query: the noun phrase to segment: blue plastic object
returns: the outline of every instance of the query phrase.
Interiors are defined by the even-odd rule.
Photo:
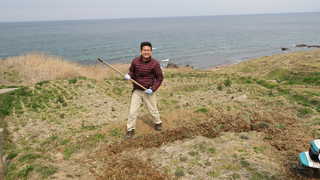
[[[319,155],[320,145],[320,139],[315,139],[317,140],[310,141],[310,144],[309,142],[312,151],[313,153]]]
[[[304,166],[309,167],[310,165],[308,158],[309,154],[308,156],[308,152],[301,152],[299,155],[299,159],[300,163]]]

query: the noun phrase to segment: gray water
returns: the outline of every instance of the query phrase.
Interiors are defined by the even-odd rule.
[[[124,19],[102,20],[59,21],[41,22],[22,22],[0,23],[0,58],[20,55],[31,52],[42,52],[52,55],[61,56],[69,60],[84,63],[95,63],[97,57],[102,57],[112,63],[129,63],[132,58],[139,55],[139,45],[141,41],[151,41],[154,47],[153,56],[158,59],[165,59],[169,58],[171,62],[182,65],[190,65],[200,68],[212,67],[217,65],[234,63],[255,57],[281,53],[280,47],[288,47],[293,51],[302,49],[294,48],[294,44],[320,44],[320,13],[298,13],[294,14],[245,15],[221,16],[189,17]]]

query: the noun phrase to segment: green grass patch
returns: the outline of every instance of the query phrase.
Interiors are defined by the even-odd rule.
[[[8,160],[12,160],[16,157],[17,157],[19,153],[17,152],[12,152],[8,153],[8,154],[6,158]]]
[[[0,119],[2,116],[2,118],[12,113],[13,108],[14,109],[17,111],[21,110],[22,107],[21,106],[19,99],[22,98],[27,98],[32,96],[32,94],[31,90],[26,87],[23,87],[14,91],[3,94],[0,95]]]
[[[279,95],[283,95],[284,96],[288,99],[304,106],[310,107],[315,109],[316,111],[320,112],[320,101],[316,99],[315,100],[312,96],[299,94],[298,93],[293,91],[294,90],[286,89],[278,87],[277,89],[279,93]],[[304,113],[300,114],[303,115],[303,114]]]
[[[253,149],[255,152],[256,153],[263,153],[265,151],[265,147],[253,147]]]
[[[41,155],[37,154],[29,153],[28,154],[22,155],[18,160],[19,162],[24,163],[28,163],[32,162],[36,159],[41,158]]]
[[[28,165],[26,166],[20,170],[17,174],[17,177],[24,179],[28,179],[28,177],[29,173],[33,171],[34,169],[35,168],[31,165]]]
[[[309,96],[320,96],[320,92],[304,91],[305,94]]]
[[[222,91],[223,89],[223,87],[220,83],[217,87],[217,90]]]
[[[227,80],[224,80],[223,84],[224,82],[224,86],[229,87],[231,87],[232,83],[233,82],[229,79],[225,79]]]
[[[320,85],[320,72],[294,72],[287,70],[281,69],[277,69],[275,70],[270,72],[267,76],[267,77],[272,79],[276,79],[277,81],[284,82],[287,84],[297,84],[316,85]]]
[[[246,76],[242,76],[236,80],[237,83],[244,84],[251,84],[255,82],[255,79],[251,79],[253,78]]]
[[[84,123],[82,123],[81,129],[84,130],[91,130],[89,131],[94,130],[96,130],[100,128],[99,126],[91,125],[84,125]]]
[[[39,165],[35,167],[35,171],[41,175],[41,177],[45,179],[54,174],[58,171],[58,168],[57,168],[53,166],[45,166]]]
[[[297,116],[301,118],[303,118],[307,116],[308,115],[312,114],[314,112],[309,108],[299,108],[297,111]]]
[[[216,151],[217,150],[213,147],[209,148],[208,147],[208,152],[214,154]]]
[[[71,84],[75,84],[80,80],[85,80],[88,78],[84,77],[75,77],[77,78],[68,79],[68,83]]]
[[[74,144],[70,144],[70,145],[65,147],[64,152],[63,150],[64,159],[67,160],[71,157],[71,155],[79,150],[79,145]]]
[[[24,111],[25,109],[23,108],[29,108],[26,110],[31,110],[37,112],[47,107],[48,107],[50,101],[54,101],[58,102],[60,101],[64,101],[61,97],[56,95],[56,91],[54,89],[50,89],[41,88],[36,90],[38,91],[34,91],[29,88],[25,87],[24,87],[17,90],[4,94],[0,95],[0,116],[6,116],[12,113],[13,109],[14,109],[16,113],[20,113]]]
[[[106,138],[105,134],[97,133],[98,134],[90,135],[87,140],[90,141],[94,142],[94,143],[102,141]]]
[[[289,73],[290,75],[290,71],[286,69],[276,69],[270,72],[266,75],[266,78],[271,79],[278,80],[276,81],[280,82],[284,80],[284,77],[288,76]]]
[[[277,84],[269,82],[265,80],[256,80],[256,83],[266,88],[271,89],[272,89],[278,86]]]
[[[4,85],[0,85],[0,89],[14,88],[19,88],[23,86],[9,85],[11,86]]]
[[[180,177],[185,176],[184,169],[182,168],[177,168],[175,171],[175,176]]]
[[[60,139],[59,142],[60,145],[64,145],[69,144],[71,140],[69,139]]]
[[[243,159],[241,160],[240,161],[240,165],[245,168],[249,167],[250,165],[251,164],[247,161]]]
[[[122,132],[121,129],[117,128],[113,128],[110,132],[110,136],[117,137],[121,137],[122,136]]]
[[[45,81],[38,83],[35,87],[35,89],[27,87],[22,87],[14,91],[3,94],[0,95],[0,117],[3,117],[9,115],[14,111],[15,113],[20,114],[27,111],[39,112],[45,109],[50,108],[55,108],[60,107],[67,106],[67,99],[73,98],[74,95],[70,95],[70,93],[67,93],[66,90],[61,90],[61,87],[54,85],[46,86],[44,85],[50,83]]]
[[[205,107],[200,107],[202,108],[197,108],[199,109],[195,110],[195,112],[200,113],[208,113],[209,110]]]
[[[280,124],[276,124],[275,127],[279,129],[284,129],[286,126],[284,124],[278,123]]]
[[[14,180],[18,178],[17,175],[17,164],[15,162],[11,162],[6,166],[5,173],[5,179],[8,180]]]

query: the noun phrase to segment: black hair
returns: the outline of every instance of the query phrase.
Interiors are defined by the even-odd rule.
[[[142,50],[144,46],[149,46],[151,49],[152,51],[152,44],[149,42],[142,42],[140,45],[140,50]]]

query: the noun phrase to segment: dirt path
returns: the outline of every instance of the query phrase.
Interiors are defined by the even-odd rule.
[[[6,93],[12,91],[16,90],[17,89],[19,88],[6,88],[4,89],[0,89],[0,94]]]

